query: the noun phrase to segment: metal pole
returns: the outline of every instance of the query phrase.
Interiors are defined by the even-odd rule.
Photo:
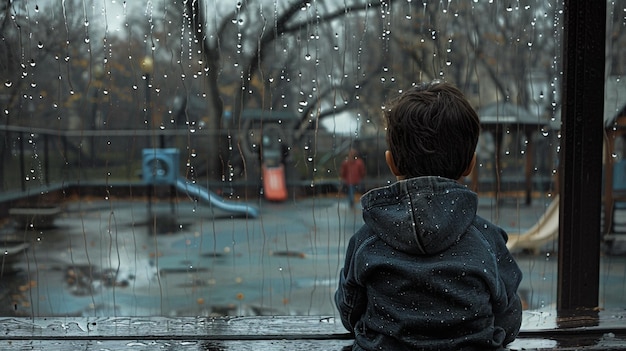
[[[92,104],[91,129],[92,132],[96,130],[96,122],[98,106],[96,102],[98,97],[98,89],[93,87],[93,94],[92,98],[93,98]],[[96,146],[95,137],[94,133],[90,137],[90,154],[91,162],[92,166],[95,166],[96,153],[95,150]]]
[[[25,165],[24,144],[24,133],[20,131],[19,135],[20,143],[19,141],[20,159],[20,167],[21,183],[21,187],[22,191],[26,191],[25,176]]]
[[[145,111],[145,116],[147,123],[147,129],[150,130],[152,129],[151,103],[150,84],[150,73],[148,72],[146,73],[145,88],[145,98],[146,104]],[[151,141],[150,144],[151,147],[156,147],[153,134],[150,138]]]
[[[48,133],[43,135],[44,143],[44,173],[45,183],[48,187],[50,183],[49,176],[49,163],[50,165],[49,156],[49,137]]]

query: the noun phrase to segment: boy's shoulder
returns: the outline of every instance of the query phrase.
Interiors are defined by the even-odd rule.
[[[506,232],[501,227],[486,219],[477,214],[474,219],[474,224],[476,228],[480,231],[484,233],[490,233],[488,234],[496,233],[502,236],[502,235],[506,237]]]
[[[369,252],[373,249],[375,251],[382,246],[386,247],[385,251],[390,248],[380,236],[374,231],[372,227],[365,223],[354,233],[350,239],[355,255],[364,254],[364,252]]]
[[[467,239],[476,238],[479,240],[483,241],[495,251],[505,250],[508,237],[506,231],[497,225],[486,219],[478,215],[476,215],[470,229],[469,227],[465,235]],[[471,235],[472,232],[476,234]]]
[[[363,224],[352,236],[351,240],[354,241],[355,244],[359,245],[365,242],[372,242],[379,238],[376,234],[372,229],[371,227],[366,224]]]

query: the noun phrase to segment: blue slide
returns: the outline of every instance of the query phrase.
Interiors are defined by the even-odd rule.
[[[191,196],[195,196],[200,198],[210,205],[214,206],[225,211],[239,213],[254,218],[258,217],[259,213],[257,208],[246,204],[225,200],[221,197],[205,188],[190,182],[186,178],[179,177],[176,181],[175,185],[179,190],[184,192]]]

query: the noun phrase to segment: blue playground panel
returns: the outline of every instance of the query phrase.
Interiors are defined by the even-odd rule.
[[[175,184],[179,175],[180,161],[180,157],[179,150],[175,148],[165,148],[163,149],[144,149],[142,153],[143,158],[142,167],[142,175],[143,181],[147,184],[164,185]]]

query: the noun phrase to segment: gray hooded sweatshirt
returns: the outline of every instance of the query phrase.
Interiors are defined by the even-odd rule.
[[[350,240],[335,299],[343,325],[355,335],[354,350],[499,350],[516,338],[520,327],[522,310],[517,292],[522,276],[521,272],[506,246],[507,235],[503,230],[477,215],[477,195],[456,181],[439,177],[420,177],[396,182],[392,185],[368,191],[362,198],[364,224]]]

